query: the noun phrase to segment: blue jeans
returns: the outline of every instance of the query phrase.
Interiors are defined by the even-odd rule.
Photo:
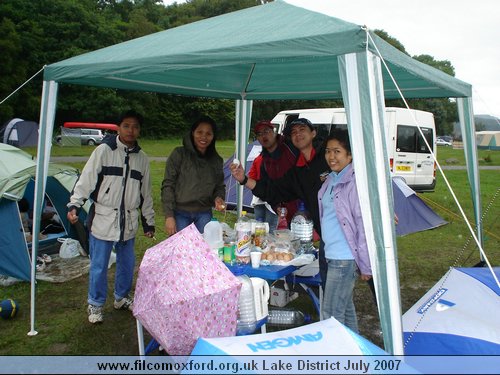
[[[254,206],[254,211],[255,219],[258,221],[267,222],[269,225],[269,229],[270,233],[273,233],[275,229],[276,230],[278,222],[278,216],[267,209],[265,205],[263,204],[258,204]]]
[[[212,217],[212,211],[194,212],[190,212],[178,210],[174,210],[174,216],[176,223],[176,227],[177,231],[180,231],[188,226],[193,223],[194,223],[199,232],[202,234],[204,233],[204,228],[207,223],[211,221]]]
[[[89,236],[90,254],[89,289],[88,290],[88,303],[97,306],[102,306],[105,304],[107,295],[107,279],[108,265],[112,249],[115,248],[116,256],[116,266],[114,292],[115,301],[128,296],[132,288],[135,262],[135,255],[134,250],[135,238],[121,242],[108,241],[97,239],[90,232]]]
[[[354,260],[336,260],[328,259],[328,269],[326,278],[326,282],[323,300],[321,306],[322,312],[324,319],[333,317],[356,333],[358,333],[358,326],[356,313],[353,298],[353,292],[356,279],[358,275],[357,270],[357,266]]]

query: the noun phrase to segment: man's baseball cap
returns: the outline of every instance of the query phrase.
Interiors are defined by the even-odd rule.
[[[255,126],[254,127],[254,133],[257,133],[265,129],[265,128],[269,128],[273,130],[274,130],[274,126],[270,121],[266,120],[262,120],[262,121],[257,122]]]
[[[299,118],[295,120],[294,120],[289,124],[287,128],[291,131],[292,128],[297,125],[306,125],[312,130],[314,130],[313,124],[308,119],[304,118]]]

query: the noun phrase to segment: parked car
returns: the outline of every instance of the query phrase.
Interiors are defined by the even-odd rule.
[[[440,138],[448,142],[452,142],[451,143],[453,142],[453,137],[448,135],[440,135],[442,136],[437,136],[437,138]]]
[[[64,144],[76,146],[79,142],[82,145],[91,145],[89,146],[100,145],[107,134],[116,134],[118,127],[116,124],[106,123],[71,122],[65,122],[63,127],[61,127],[61,135],[56,136],[55,141],[60,145]]]
[[[452,146],[452,142],[446,140],[442,138],[438,137],[437,139],[436,137],[436,144],[439,146]]]
[[[77,129],[76,128],[77,132],[69,135],[74,137],[75,136],[80,138],[81,145],[88,145],[92,146],[100,144],[104,138],[107,133],[103,130],[99,129]],[[62,136],[58,135],[56,138],[56,142],[61,145],[62,140]]]
[[[93,146],[101,143],[105,136],[105,132],[103,130],[99,129],[81,129],[81,144],[84,145],[89,145]]]

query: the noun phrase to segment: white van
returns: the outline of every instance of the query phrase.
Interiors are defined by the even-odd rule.
[[[402,177],[410,187],[419,192],[433,191],[436,183],[436,165],[429,150],[426,146],[412,116],[412,112],[429,144],[433,149],[434,154],[436,154],[436,142],[434,117],[432,113],[418,110],[409,110],[405,108],[387,107],[386,112],[386,119],[388,126],[386,137],[391,171],[396,175]],[[323,108],[321,109],[309,109],[287,110],[280,112],[270,121],[278,127],[278,131],[281,135],[289,123],[298,118],[306,118],[311,121],[317,130],[316,145],[323,141],[334,128],[347,128],[347,122],[344,108]]]

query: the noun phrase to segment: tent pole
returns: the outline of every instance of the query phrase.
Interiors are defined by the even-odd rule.
[[[39,238],[43,200],[45,193],[45,189],[52,142],[52,136],[58,85],[55,81],[43,81],[40,115],[38,144],[37,153],[37,162],[35,180],[34,209],[33,212],[33,235],[31,261],[31,292],[30,315],[30,327],[29,336],[34,336],[38,333],[35,329],[35,297],[36,275],[36,266],[39,243]]]
[[[477,148],[475,130],[475,125],[473,115],[473,111],[472,98],[468,97],[469,98],[457,98],[457,104],[462,137],[463,141],[469,182],[474,209],[475,220],[478,240],[484,249],[483,237],[482,218],[482,210],[479,173],[477,157]],[[480,251],[480,258],[482,262],[486,261],[483,255]]]
[[[236,157],[240,162],[243,167],[245,167],[246,161],[246,152],[249,135],[250,126],[253,103],[253,101],[241,99],[236,101],[235,131],[236,137],[236,143],[235,147],[236,151]],[[237,197],[237,216],[240,217],[243,205],[243,186],[238,184]]]
[[[394,221],[393,193],[386,146],[384,125],[385,121],[385,110],[380,59],[368,51],[355,54],[349,54],[339,57],[339,69],[342,91],[346,112],[358,192],[361,207],[369,207],[369,210],[361,210],[370,257],[382,331],[386,351],[394,355],[403,355],[402,321]]]

